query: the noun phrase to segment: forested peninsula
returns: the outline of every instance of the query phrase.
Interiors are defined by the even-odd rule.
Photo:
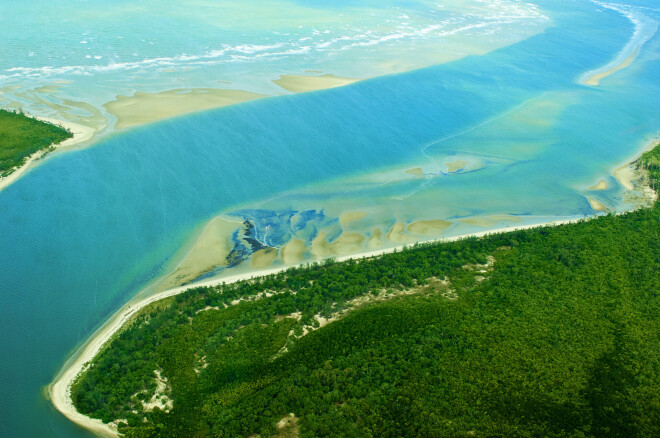
[[[29,117],[21,112],[15,112],[0,109],[0,177],[6,177],[24,164],[31,155],[37,152],[47,150],[52,146],[74,136],[71,131],[61,127]]]
[[[650,208],[554,227],[544,227],[438,244],[422,244],[375,258],[340,262],[329,261],[252,280],[197,289],[149,305],[128,322],[76,380],[70,393],[79,412],[112,424],[127,437],[343,436],[347,437],[564,436],[660,436],[660,207],[657,202]],[[637,168],[646,170],[656,191],[660,180],[660,146],[639,158]]]

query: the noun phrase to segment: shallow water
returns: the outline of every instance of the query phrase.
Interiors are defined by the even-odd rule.
[[[322,2],[314,0],[251,0],[247,2],[194,0],[183,3],[152,0],[138,2],[69,0],[55,4],[47,1],[13,2],[0,0],[0,17],[6,17],[0,29],[4,44],[0,48],[0,106],[22,107],[30,112],[57,117],[90,117],[90,112],[76,102],[92,103],[103,115],[108,116],[101,106],[119,95],[131,95],[136,91],[156,92],[173,89],[208,87],[248,91],[270,95],[288,93],[271,82],[283,74],[312,74],[329,73],[341,76],[364,78],[419,68],[508,45],[542,31],[550,20],[534,6],[511,0],[492,1],[487,8],[479,0],[436,2],[426,0]]]
[[[603,80],[597,89],[577,84],[578,78],[615,60],[635,34],[635,24],[619,12],[585,1],[565,5],[561,2],[539,2],[554,26],[517,44],[490,53],[416,71],[372,79],[338,89],[266,99],[153,124],[112,137],[91,148],[57,154],[0,193],[0,351],[4,352],[0,367],[0,436],[88,436],[61,417],[42,397],[41,388],[49,383],[69,354],[111,314],[152,280],[167,272],[171,258],[202,224],[221,212],[252,220],[262,243],[279,246],[295,235],[308,243],[323,230],[331,241],[342,233],[337,217],[345,211],[366,211],[368,215],[347,225],[346,231],[368,234],[378,227],[384,233],[395,223],[444,218],[452,223],[441,237],[485,229],[469,219],[491,217],[490,227],[539,222],[547,218],[593,215],[585,196],[592,196],[613,208],[627,208],[620,200],[622,189],[610,176],[613,167],[635,154],[660,128],[660,101],[650,98],[660,92],[660,36],[650,35],[632,66]],[[658,10],[631,9],[651,21],[660,19]],[[609,190],[594,193],[587,188],[603,178]],[[447,163],[466,162],[461,171],[451,171]],[[404,172],[419,167],[422,177]]]

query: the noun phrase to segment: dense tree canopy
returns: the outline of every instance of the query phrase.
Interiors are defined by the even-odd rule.
[[[299,436],[403,437],[482,436],[660,436],[660,206],[568,225],[534,229],[440,244],[419,245],[379,258],[337,263],[331,261],[254,280],[208,288],[198,288],[148,307],[123,330],[97,358],[71,389],[74,402],[79,411],[107,422],[119,420],[120,430],[129,437],[180,436],[212,437],[284,436],[280,420],[293,418]],[[160,407],[148,403],[160,397]]]
[[[20,167],[28,156],[40,150],[46,149],[53,145],[61,142],[68,138],[72,137],[72,133],[63,128],[28,117],[19,112],[13,112],[0,109],[0,176],[6,176],[16,167]]]

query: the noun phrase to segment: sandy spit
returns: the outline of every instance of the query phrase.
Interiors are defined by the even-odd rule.
[[[224,283],[231,283],[278,273],[290,268],[290,266],[280,267],[250,272],[228,277],[211,279],[166,290],[145,298],[131,300],[121,308],[79,348],[77,352],[69,359],[48,388],[49,397],[55,408],[72,421],[77,424],[101,436],[110,437],[118,436],[117,431],[99,420],[90,418],[78,412],[73,405],[70,392],[71,386],[77,377],[101,350],[104,346],[123,325],[146,306],[157,301],[182,293],[191,288],[207,286],[214,286]],[[526,225],[510,226],[457,236],[430,240],[419,243],[437,243],[454,241],[467,237],[482,237],[488,235],[533,228],[543,226],[555,226],[583,221],[583,217],[549,221]],[[369,251],[335,258],[337,262],[355,259],[369,258],[400,251],[407,245],[399,246]],[[313,246],[311,251],[313,255],[325,255],[329,253],[327,246],[316,242],[317,248]],[[388,234],[394,231],[402,232],[404,225],[398,222]],[[326,233],[319,233],[316,240],[320,238],[323,242]],[[380,230],[375,230],[374,235],[380,238],[381,234]],[[646,149],[651,148],[658,141],[652,141]]]
[[[58,149],[68,148],[91,139],[97,131],[93,128],[85,126],[75,123],[46,117],[30,116],[38,120],[61,126],[71,131],[74,136],[53,146]],[[29,157],[23,165],[12,173],[4,178],[0,177],[0,192],[13,183],[26,173],[28,170],[36,165],[39,159],[43,157],[46,153],[45,151],[37,151]]]
[[[77,376],[84,370],[87,363],[93,360],[103,347],[124,324],[146,306],[159,300],[180,294],[191,288],[206,286],[214,286],[224,283],[231,283],[278,273],[290,267],[279,267],[271,269],[263,270],[222,278],[213,279],[170,289],[139,300],[129,302],[113,315],[74,355],[65,365],[48,388],[50,400],[60,412],[73,422],[101,436],[110,437],[118,436],[117,431],[99,420],[90,418],[78,412],[75,408],[71,399],[70,389]],[[583,218],[565,219],[522,226],[501,228],[453,237],[431,240],[423,243],[455,241],[468,236],[486,236],[486,235],[532,228],[545,225],[557,225],[577,222]],[[402,250],[404,245],[395,247],[371,251],[336,258],[338,262],[353,259],[359,259],[367,257],[374,257]]]

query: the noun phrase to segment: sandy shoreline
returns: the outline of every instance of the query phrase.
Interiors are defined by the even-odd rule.
[[[292,266],[283,266],[275,268],[250,272],[223,278],[218,278],[178,287],[163,291],[146,298],[129,302],[120,309],[90,337],[88,341],[80,347],[48,387],[48,391],[51,401],[58,410],[69,419],[80,426],[88,429],[101,436],[118,436],[116,430],[98,420],[90,418],[79,413],[75,408],[70,396],[70,388],[76,378],[85,368],[86,363],[90,362],[121,327],[126,322],[144,307],[159,300],[180,294],[189,289],[204,286],[213,286],[223,283],[230,283],[278,273],[290,268]],[[487,235],[533,228],[548,225],[554,226],[577,222],[585,219],[581,217],[576,218],[541,222],[534,224],[499,228],[446,238],[425,241],[420,243],[435,243],[455,241],[467,237],[481,237]],[[364,252],[336,258],[337,262],[368,257],[374,257],[402,250],[406,244],[393,247]]]
[[[174,296],[196,287],[213,286],[223,283],[231,283],[281,272],[293,266],[280,266],[275,268],[257,270],[232,276],[211,279],[165,290],[145,298],[135,298],[124,305],[89,338],[66,363],[48,388],[49,397],[55,408],[73,422],[101,436],[113,437],[118,436],[117,431],[110,426],[81,414],[75,408],[70,396],[70,388],[76,378],[102,349],[107,342],[117,333],[126,322],[144,307],[159,300]],[[467,237],[480,237],[488,235],[527,229],[543,226],[556,226],[585,220],[584,216],[575,218],[545,221],[527,225],[508,226],[445,238],[427,240],[419,243],[438,243],[455,241]],[[379,256],[402,250],[408,244],[362,252],[335,258],[339,262],[354,259]],[[627,164],[618,168],[629,172],[640,155],[654,146],[659,141],[653,140]],[[627,190],[630,185],[634,190],[633,180],[622,177],[621,172],[615,172],[615,176]],[[333,255],[329,248],[317,248],[313,245],[310,250],[313,255]],[[420,232],[429,227],[441,227],[445,224],[432,222],[434,223],[420,223]],[[301,248],[294,248],[292,258],[298,258]],[[396,230],[396,225],[406,226],[403,224],[396,224],[390,233],[403,230]],[[209,232],[212,228],[207,226],[203,232]],[[585,219],[590,220],[597,216],[593,216]],[[354,242],[345,242],[348,246]],[[303,266],[306,262],[294,266]]]
[[[95,129],[75,123],[46,117],[34,116],[28,116],[35,119],[56,125],[60,125],[66,129],[70,130],[74,136],[58,144],[52,145],[57,149],[61,149],[70,147],[89,140],[93,137],[96,131]],[[26,173],[31,168],[35,166],[39,159],[48,153],[43,150],[30,155],[24,164],[9,175],[4,178],[0,177],[0,192],[13,183]]]
[[[642,154],[651,150],[657,145],[660,144],[660,139],[656,138],[647,142],[643,148],[633,156],[625,161],[625,164],[616,167],[612,174],[619,184],[629,191],[635,190],[634,180],[637,178],[637,170],[634,163],[640,158]]]

